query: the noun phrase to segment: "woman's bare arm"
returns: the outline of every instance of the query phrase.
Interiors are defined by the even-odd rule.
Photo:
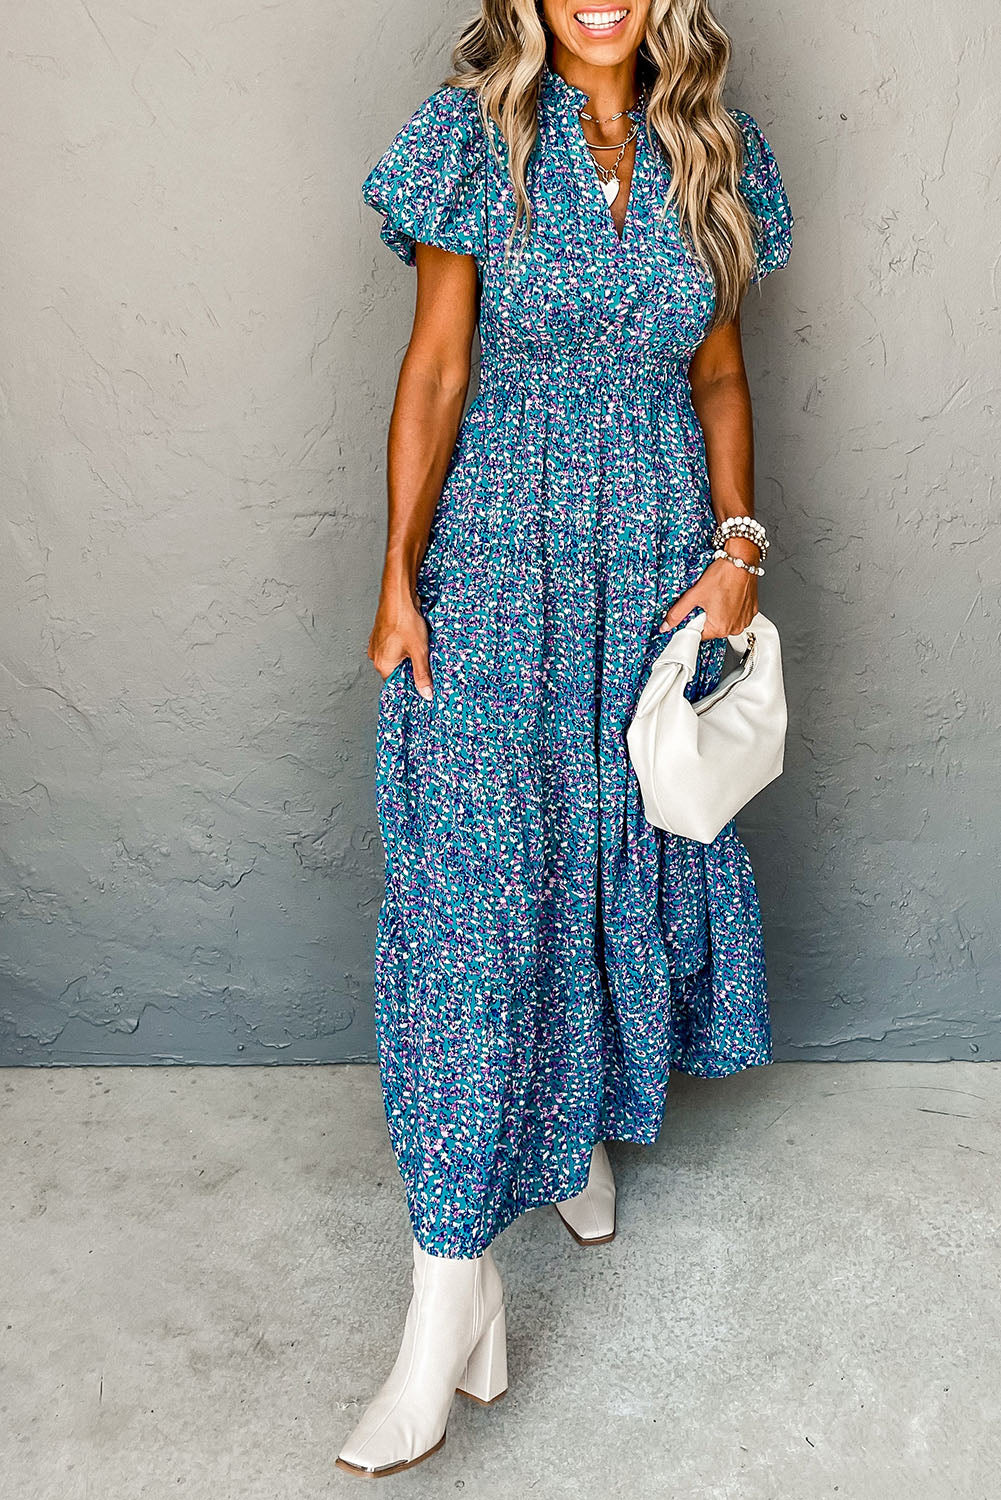
[[[754,515],[754,466],[752,409],[744,365],[739,318],[713,331],[697,350],[688,368],[693,403],[704,437],[713,510],[719,521],[730,515]],[[662,628],[674,626],[697,606],[705,609],[707,618],[702,637],[707,639],[740,633],[749,623],[757,608],[757,578],[722,559],[712,562],[696,582],[671,605]],[[734,538],[727,542],[727,550],[752,564],[760,563],[759,550],[745,538]]]
[[[459,428],[469,382],[471,345],[476,323],[479,289],[476,262],[472,256],[458,255],[430,246],[416,246],[417,288],[414,323],[398,381],[387,444],[388,510],[387,542],[380,597],[367,652],[383,679],[409,655],[416,687],[428,699],[432,691],[426,626],[416,602],[416,577]]]

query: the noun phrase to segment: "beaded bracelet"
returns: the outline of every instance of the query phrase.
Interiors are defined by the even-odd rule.
[[[737,527],[747,527],[764,534],[765,528],[758,518],[750,516],[728,516],[718,523],[718,529],[725,531]]]
[[[717,548],[713,554],[714,560],[725,559],[737,567],[757,577],[763,577],[765,571],[763,567],[750,564],[731,554],[723,548]]]
[[[763,559],[768,550],[769,544],[763,525],[754,517],[729,517],[717,525],[712,538],[712,545],[722,548],[730,537],[742,537],[752,542],[758,549]]]
[[[767,537],[764,527],[749,518],[738,518],[730,524],[723,523],[717,528],[721,541],[725,541],[729,536],[741,535],[759,542],[763,547],[767,547]]]
[[[730,539],[746,539],[756,546],[763,559],[768,550],[769,543],[766,537],[747,528],[732,528],[725,532],[715,531],[711,539],[712,545],[719,547],[725,546]]]

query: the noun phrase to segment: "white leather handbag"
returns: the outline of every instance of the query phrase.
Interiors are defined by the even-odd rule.
[[[742,658],[711,693],[692,703],[683,695],[693,676],[706,616],[701,610],[688,624],[676,630],[652,667],[626,732],[628,750],[641,790],[645,815],[650,823],[682,838],[710,844],[737,812],[782,771],[788,714],[783,682],[779,636],[774,624],[758,612],[746,631],[727,639]]]

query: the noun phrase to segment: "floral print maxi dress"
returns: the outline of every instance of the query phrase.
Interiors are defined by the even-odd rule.
[[[475,257],[480,277],[480,385],[460,428],[416,583],[428,629],[434,698],[421,698],[406,658],[381,687],[376,748],[376,802],[386,854],[386,887],[375,938],[376,1033],[387,1120],[416,1239],[429,1253],[473,1257],[525,1209],[569,1197],[584,1187],[595,1140],[653,1143],[659,1133],[670,1069],[717,1077],[772,1060],[759,908],[747,854],[731,823],[707,846],[669,836],[646,822],[624,735],[641,688],[665,638],[657,629],[670,604],[711,561],[712,514],[703,439],[686,374],[713,312],[712,278],[684,245],[673,208],[659,218],[669,170],[640,127],[625,228],[620,241],[577,120],[587,96],[547,67],[539,85],[539,138],[528,167],[533,232],[517,266],[504,266],[504,243],[514,210],[502,139],[494,156],[472,92],[445,85],[422,104],[363,182],[363,198],[384,216],[381,238],[408,265],[417,241]],[[788,260],[793,219],[773,153],[752,116],[735,110],[745,146],[741,188],[760,226],[755,280]],[[725,642],[704,642],[690,696],[706,693],[720,677]]]

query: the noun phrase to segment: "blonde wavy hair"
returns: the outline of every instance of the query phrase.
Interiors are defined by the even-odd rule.
[[[710,329],[732,320],[748,287],[755,260],[755,220],[737,187],[743,167],[743,136],[721,101],[731,51],[730,37],[711,13],[707,0],[652,0],[638,59],[638,80],[647,90],[647,135],[652,148],[661,150],[672,173],[662,212],[674,201],[681,229],[691,248],[712,274],[716,289],[716,305]],[[481,13],[465,27],[453,51],[447,84],[475,90],[488,139],[493,140],[491,123],[498,128],[507,146],[508,168],[514,191],[515,211],[508,248],[520,223],[524,242],[531,228],[531,210],[526,187],[526,166],[537,137],[537,98],[547,54],[547,34],[541,14],[541,0],[481,0]]]

